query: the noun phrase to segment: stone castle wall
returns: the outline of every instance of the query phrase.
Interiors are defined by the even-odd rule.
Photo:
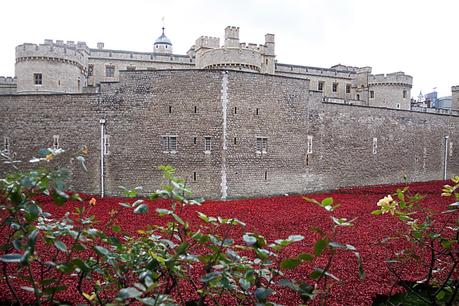
[[[109,154],[105,162],[105,186],[107,194],[120,194],[119,185],[130,187],[142,185],[145,191],[153,191],[162,183],[157,166],[168,163],[177,168],[177,174],[187,179],[187,184],[199,195],[217,197],[263,196],[288,193],[302,193],[348,186],[401,182],[405,174],[410,181],[442,179],[444,136],[448,136],[453,145],[448,157],[448,176],[459,173],[459,149],[458,116],[433,114],[326,103],[322,102],[321,93],[310,90],[309,80],[244,72],[213,70],[171,70],[167,71],[127,71],[120,73],[120,83],[103,83],[100,94],[33,96],[0,96],[0,136],[9,137],[12,149],[20,159],[26,160],[37,153],[39,148],[52,145],[53,135],[60,135],[61,147],[75,149],[85,144],[89,147],[88,172],[78,170],[83,177],[74,183],[74,189],[95,194],[99,189],[100,118],[106,119],[106,131],[110,138]],[[161,139],[166,136],[176,137],[177,147],[175,153],[165,150]],[[204,137],[211,137],[211,152],[205,152]],[[266,148],[257,151],[257,138],[266,140]],[[7,171],[2,163],[0,173]]]

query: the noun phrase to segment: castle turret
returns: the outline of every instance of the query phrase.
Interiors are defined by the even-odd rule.
[[[165,54],[172,54],[172,44],[168,37],[167,36],[166,37],[164,32],[165,28],[163,26],[161,36],[160,36],[156,39],[154,43],[153,50],[154,53]]]
[[[451,109],[459,111],[459,85],[455,86],[452,86],[451,91],[452,89],[452,98]]]
[[[67,41],[65,44],[61,39],[54,42],[51,40],[45,40],[44,44],[39,45],[27,43],[20,45],[16,47],[16,60],[15,71],[17,78],[17,93],[80,93],[86,84],[87,69],[88,65],[89,49],[84,42]]]
[[[402,109],[408,110],[412,107],[410,101],[411,95],[412,81],[412,77],[402,72],[396,72],[396,73],[369,75],[368,80],[369,98],[369,106]]]
[[[225,38],[224,47],[227,48],[239,48],[240,43],[239,42],[239,27],[229,26],[228,25],[225,29]]]

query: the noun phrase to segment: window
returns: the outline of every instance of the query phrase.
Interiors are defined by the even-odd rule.
[[[356,100],[360,100],[360,94],[357,94],[356,96]]]
[[[313,150],[312,152],[312,141],[313,137],[312,135],[308,135],[307,138],[307,154],[312,154]]]
[[[373,138],[373,154],[377,154],[377,138]]]
[[[34,84],[37,85],[42,85],[43,83],[43,78],[41,73],[35,73],[33,74],[34,78]]]
[[[323,81],[319,81],[318,84],[318,91],[323,91],[324,86],[324,82]]]
[[[407,91],[405,90],[403,90],[403,98],[405,99],[407,96]]]
[[[267,153],[267,145],[268,139],[265,137],[257,137],[256,140],[256,152],[259,153]]]
[[[177,149],[177,137],[175,136],[162,136],[162,142],[163,152],[166,153],[176,153]]]
[[[265,170],[264,177],[265,182],[268,178],[268,174],[267,171],[266,172]]]
[[[193,181],[197,181],[197,173],[195,172],[193,172]]]
[[[88,67],[88,76],[93,76],[94,70],[94,66],[93,64],[89,64]]]
[[[332,86],[332,92],[337,92],[338,90],[338,83],[333,83]]]
[[[370,98],[372,98],[373,100],[374,96],[374,92],[372,89],[370,92]]]
[[[205,137],[204,140],[204,148],[206,153],[210,153],[211,151],[211,137]]]
[[[53,135],[53,149],[59,149],[59,135]]]
[[[197,113],[197,106],[194,106],[194,113]]]
[[[397,103],[396,106],[397,109],[400,109],[400,103]]]
[[[237,114],[237,107],[234,107],[234,114]]]
[[[346,84],[346,92],[347,94],[351,93],[351,84]]]
[[[449,143],[449,157],[452,157],[453,155],[453,143],[451,140]]]
[[[259,115],[259,108],[256,108],[256,115]]]
[[[2,151],[2,153],[5,153],[3,154],[9,155],[10,153],[10,141],[9,137],[4,137],[4,147]]]
[[[172,113],[172,106],[169,106],[169,113]]]
[[[193,143],[196,144],[197,144],[197,137],[194,137],[193,139]]]
[[[110,135],[104,135],[104,146],[103,151],[104,155],[109,155],[110,151],[109,152],[110,142]]]
[[[125,68],[129,71],[133,71],[136,70],[136,66],[128,66]]]
[[[114,77],[115,70],[115,66],[109,65],[111,66],[106,66],[106,77]]]
[[[238,138],[234,137],[234,141],[233,141],[236,146],[237,143],[237,139]]]

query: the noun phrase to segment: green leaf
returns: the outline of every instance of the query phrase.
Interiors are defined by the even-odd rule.
[[[256,237],[253,236],[248,234],[244,234],[243,236],[243,240],[248,246],[252,246],[256,244],[257,240]]]
[[[300,253],[297,257],[303,261],[311,261],[315,258],[314,257],[312,254],[308,253]]]
[[[185,223],[182,218],[181,218],[176,214],[172,214],[172,217],[181,225],[185,225]]]
[[[173,213],[171,210],[158,208],[157,207],[156,211],[160,216],[169,215]]]
[[[281,269],[291,269],[295,268],[299,265],[300,265],[302,261],[300,259],[296,258],[289,258],[282,261],[280,265]]]
[[[21,254],[17,254],[13,253],[15,254],[7,254],[0,257],[0,261],[4,262],[5,263],[19,263],[22,257],[22,255]]]
[[[304,236],[300,235],[290,235],[288,238],[288,240],[292,242],[296,242],[300,241],[304,239]]]
[[[105,248],[101,246],[94,246],[95,251],[96,251],[99,255],[106,256],[111,252]]]
[[[324,199],[323,199],[321,203],[322,208],[323,207],[330,206],[333,204],[333,199],[332,197],[328,197]]]
[[[61,272],[65,274],[68,274],[73,272],[74,267],[72,263],[70,261],[69,263],[61,264],[57,266],[57,269]]]
[[[273,290],[268,288],[264,288],[260,287],[255,290],[255,296],[258,302],[262,302],[263,303],[267,301],[268,296],[272,294]]]
[[[209,223],[209,219],[208,216],[203,213],[202,213],[198,211],[197,212],[197,213],[200,219],[207,223],[208,221]]]
[[[144,214],[148,212],[148,205],[144,204],[141,204],[135,208],[133,212],[136,214]]]
[[[323,275],[324,275],[324,270],[322,269],[317,268],[315,269],[314,270],[314,271],[310,273],[309,277],[314,280],[316,280]]]
[[[121,227],[118,225],[114,224],[112,227],[112,231],[115,233],[119,233],[121,231]]]
[[[55,240],[54,242],[54,246],[59,250],[63,252],[67,252],[67,247],[63,242],[59,240]]]
[[[222,272],[215,271],[213,272],[211,272],[205,275],[201,278],[201,281],[206,283],[219,277],[220,277],[221,273]]]
[[[321,239],[317,241],[316,242],[314,248],[314,252],[316,256],[320,256],[325,249],[328,245],[328,243],[329,243],[327,239]]]
[[[239,278],[239,283],[241,287],[244,291],[247,291],[250,287],[251,286],[250,282],[243,278],[241,278],[240,280]]]
[[[129,288],[124,288],[119,291],[117,298],[123,300],[125,300],[131,298],[136,298],[141,296],[142,294],[143,293],[133,287],[127,287]]]
[[[381,215],[382,213],[382,211],[380,210],[375,210],[370,213],[373,215]]]

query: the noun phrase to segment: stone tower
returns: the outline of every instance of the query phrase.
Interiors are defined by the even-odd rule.
[[[162,34],[155,41],[153,47],[153,53],[166,54],[172,54],[172,44],[168,37],[166,36],[164,32],[165,28],[163,26],[162,30]]]
[[[88,65],[89,49],[84,41],[76,44],[72,41],[65,43],[61,40],[54,42],[51,40],[45,40],[44,44],[39,45],[27,43],[20,45],[16,47],[16,63],[15,68],[17,79],[17,93],[81,93],[86,85],[87,69]]]
[[[451,109],[459,111],[459,85],[455,86],[452,86],[452,96]]]

